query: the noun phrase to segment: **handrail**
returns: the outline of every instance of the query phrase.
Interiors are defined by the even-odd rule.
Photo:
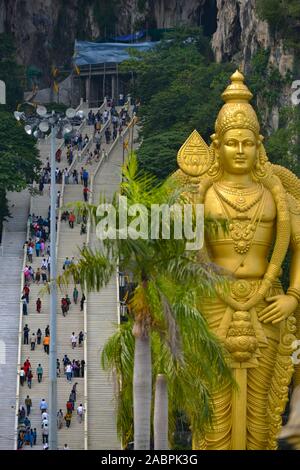
[[[129,129],[130,123],[133,121],[130,121],[130,122],[123,132],[120,134],[118,134],[118,135],[112,144],[107,153],[108,153],[108,157],[109,155],[117,144],[121,137],[123,138],[128,131]],[[102,164],[103,158],[104,157],[102,157],[97,165],[95,170],[94,173],[94,178],[95,176],[99,170]]]
[[[23,331],[22,332],[23,320],[23,309],[21,301],[20,303],[19,321],[18,334],[18,344],[17,367],[17,375],[16,398],[15,421],[15,431],[14,450],[17,450],[18,434],[18,419],[20,400],[20,382],[19,375],[21,368],[22,339],[22,335]],[[24,244],[23,263],[22,262],[21,278],[21,293],[23,292],[24,284],[24,271],[26,263],[27,255],[27,248]],[[27,223],[26,240],[29,240],[30,224],[28,219]],[[30,212],[32,214],[32,199],[31,197]]]
[[[82,152],[81,157],[87,153],[90,149],[90,148],[93,144],[93,139],[92,137],[84,148]],[[109,118],[102,127],[100,131],[100,134],[102,134],[108,126],[109,125],[111,124],[111,115]]]
[[[3,256],[4,241],[5,229],[4,223],[3,222],[2,229],[2,238],[0,246],[1,254],[0,256]]]
[[[85,290],[84,288],[86,299],[84,303],[84,341],[83,346],[84,344],[84,359],[86,368],[84,372],[84,407],[85,411],[84,422],[84,450],[88,450],[88,394],[87,371],[87,343],[88,339],[87,316],[87,308],[88,298],[86,286],[85,282]],[[91,226],[91,221],[89,216],[87,226],[86,246],[88,247],[90,242]],[[89,195],[89,202],[91,205],[93,199],[92,192],[94,177],[92,174],[91,181],[91,191]]]

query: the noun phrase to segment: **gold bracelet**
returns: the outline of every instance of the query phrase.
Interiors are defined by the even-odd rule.
[[[289,287],[287,291],[287,295],[293,296],[298,302],[299,304],[300,300],[300,290],[297,289],[292,287]]]

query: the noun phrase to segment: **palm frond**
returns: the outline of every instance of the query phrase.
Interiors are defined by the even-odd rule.
[[[68,267],[57,279],[58,285],[63,288],[69,285],[72,280],[76,284],[80,284],[83,289],[89,291],[95,290],[98,291],[108,283],[117,268],[117,260],[107,258],[100,252],[94,251],[89,248],[81,249],[81,257],[79,261],[68,266]]]

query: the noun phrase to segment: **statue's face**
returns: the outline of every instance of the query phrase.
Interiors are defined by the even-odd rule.
[[[233,129],[225,132],[220,143],[219,151],[222,164],[225,171],[230,174],[243,174],[250,173],[255,163],[258,156],[258,141],[253,131],[246,129]]]

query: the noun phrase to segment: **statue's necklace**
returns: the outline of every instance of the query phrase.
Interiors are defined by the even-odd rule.
[[[252,188],[250,191],[246,189],[229,188],[219,183],[214,183],[214,189],[217,195],[227,204],[238,212],[246,212],[259,202],[262,197],[263,193],[263,187],[264,186],[260,185],[258,193],[248,204],[246,199],[256,193],[257,193],[257,187],[253,190]],[[235,202],[224,195],[224,192],[236,196]]]
[[[228,205],[232,207],[239,212],[245,212],[245,209],[239,210],[234,206],[232,201],[228,203],[227,198],[221,197],[221,193],[217,190],[216,183],[213,185],[217,196],[229,223],[229,229],[231,237],[234,243],[234,248],[236,252],[240,254],[244,254],[248,252],[252,244],[253,239],[256,231],[257,225],[261,217],[264,200],[262,197],[264,193],[264,189],[262,185],[258,198],[257,196],[252,203],[247,205],[247,211],[256,204],[262,199],[261,203],[257,207],[251,220],[244,220],[233,221],[223,201],[225,201]]]

